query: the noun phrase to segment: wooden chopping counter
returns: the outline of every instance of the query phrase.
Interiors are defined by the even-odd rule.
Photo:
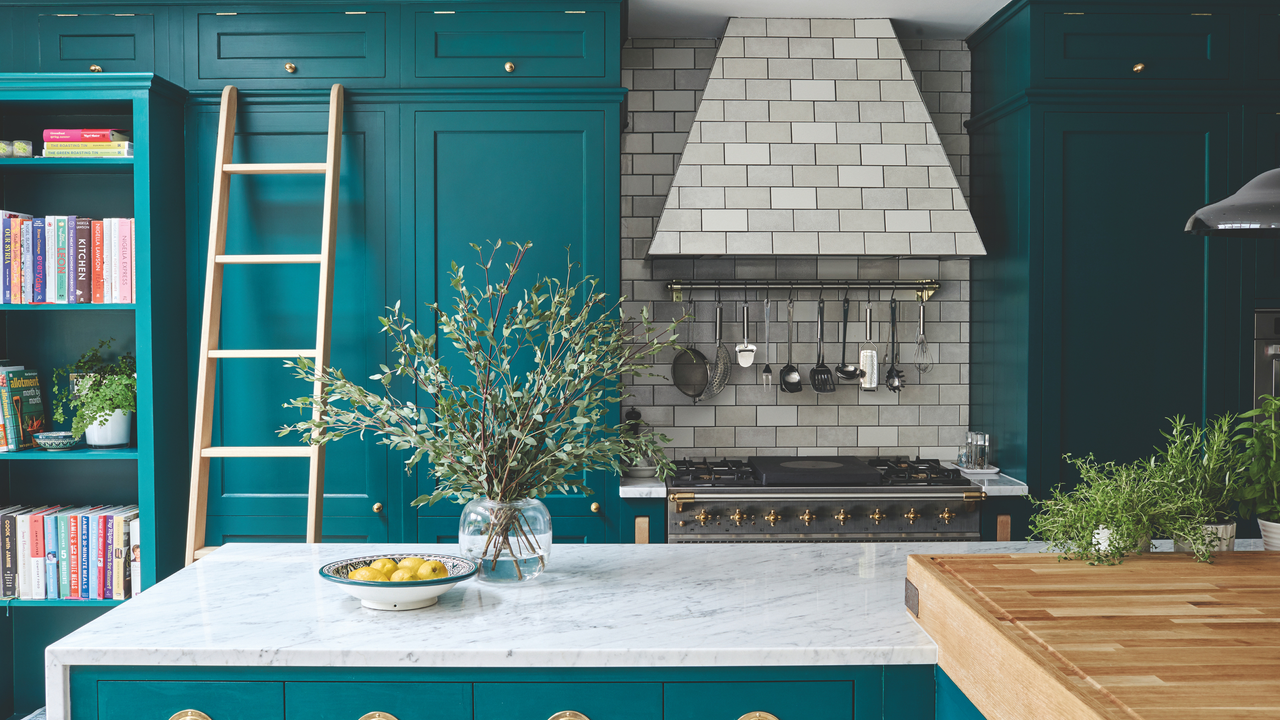
[[[1059,561],[1054,554],[975,555],[911,555],[908,560],[908,608],[918,592],[917,619],[939,646],[939,665],[989,720],[1202,720],[1280,718],[1280,553],[1236,552],[1219,554],[1213,564],[1196,563],[1183,554],[1159,553],[1128,559],[1120,566],[1094,567],[1080,561]]]

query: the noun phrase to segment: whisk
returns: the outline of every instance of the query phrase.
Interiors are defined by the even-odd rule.
[[[914,364],[917,371],[921,374],[930,372],[934,364],[925,331],[925,306],[922,300],[919,306],[919,315]]]

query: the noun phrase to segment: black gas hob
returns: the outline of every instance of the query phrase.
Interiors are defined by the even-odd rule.
[[[756,456],[743,461],[730,459],[692,459],[676,461],[676,472],[667,484],[674,488],[734,488],[761,487],[772,488],[791,487],[834,488],[922,486],[967,486],[971,484],[958,470],[944,467],[937,460],[885,457],[864,459],[850,456],[816,456],[812,457]]]

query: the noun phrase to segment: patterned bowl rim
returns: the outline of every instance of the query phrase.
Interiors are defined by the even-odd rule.
[[[367,587],[403,589],[426,587],[456,583],[469,579],[478,573],[479,567],[476,562],[458,556],[439,554],[392,553],[354,557],[328,563],[321,567],[318,572],[326,580],[339,584]],[[460,574],[435,579],[398,582],[385,582],[353,580],[336,574],[335,569],[339,566],[355,563],[368,564],[376,560],[385,558],[393,559],[397,562],[407,557],[421,557],[424,561],[437,560],[448,565],[447,560],[462,564],[467,570]]]
[[[34,433],[32,436],[38,438],[43,437],[51,439],[55,436],[59,438],[70,438],[74,435],[69,431],[46,431],[44,432]]]

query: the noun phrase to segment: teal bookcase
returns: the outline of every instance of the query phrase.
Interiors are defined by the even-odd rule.
[[[0,355],[39,372],[48,414],[53,417],[49,391],[51,370],[70,363],[100,339],[115,338],[114,349],[135,353],[138,367],[138,405],[131,447],[107,450],[80,449],[54,453],[36,449],[0,454],[0,504],[139,504],[142,533],[142,580],[143,588],[181,568],[186,515],[187,459],[189,453],[183,299],[185,282],[183,124],[181,119],[187,91],[151,74],[0,74],[0,137],[39,140],[43,129],[51,127],[109,127],[126,129],[133,137],[135,155],[130,159],[0,159],[0,208],[30,214],[136,218],[137,303],[129,304],[43,305],[0,305]],[[43,647],[118,603],[107,601],[1,601],[6,613],[0,625],[0,717],[24,714],[44,705]]]

